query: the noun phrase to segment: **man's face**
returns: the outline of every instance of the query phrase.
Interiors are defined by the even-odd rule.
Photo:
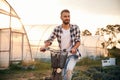
[[[67,24],[66,25],[70,23],[70,13],[66,12],[63,12],[61,15],[61,19],[63,22],[63,24]]]

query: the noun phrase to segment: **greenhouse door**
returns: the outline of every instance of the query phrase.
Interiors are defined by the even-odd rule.
[[[23,60],[23,39],[24,41],[23,37],[24,37],[23,33],[13,32],[12,31],[11,38],[11,54],[10,61],[19,61]]]
[[[9,65],[9,57],[10,53],[9,55],[10,51],[10,29],[0,29],[0,68],[7,68]]]

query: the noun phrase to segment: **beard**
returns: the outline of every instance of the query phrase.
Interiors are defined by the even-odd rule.
[[[68,25],[70,22],[70,20],[67,20],[63,21],[63,24]]]

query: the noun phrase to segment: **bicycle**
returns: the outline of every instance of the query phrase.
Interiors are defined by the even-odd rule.
[[[45,78],[45,80],[64,80],[61,78],[63,78],[62,74],[62,70],[65,66],[65,64],[68,56],[69,57],[71,53],[71,51],[67,51],[66,49],[62,50],[57,50],[47,47],[49,48],[44,48],[43,51],[47,51],[46,50],[50,51],[51,57],[51,64],[52,70],[52,74],[50,78],[46,77],[48,78]]]
[[[66,49],[62,50],[57,50],[47,47],[49,48],[46,48],[42,51],[47,51],[45,50],[50,51],[51,57],[51,62],[52,72],[51,79],[49,78],[50,79],[46,78],[45,80],[62,80],[62,69],[64,68],[66,60],[68,55],[68,51],[64,50]]]

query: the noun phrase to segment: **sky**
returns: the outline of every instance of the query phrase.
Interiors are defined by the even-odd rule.
[[[71,13],[71,23],[73,24],[77,24],[80,28],[82,30],[87,29],[94,32],[97,28],[106,27],[106,25],[110,24],[114,25],[115,24],[120,24],[120,0],[7,0],[9,3],[17,13],[21,19],[24,25],[37,24],[60,24],[62,23],[60,19],[60,13],[62,9],[69,9]]]

